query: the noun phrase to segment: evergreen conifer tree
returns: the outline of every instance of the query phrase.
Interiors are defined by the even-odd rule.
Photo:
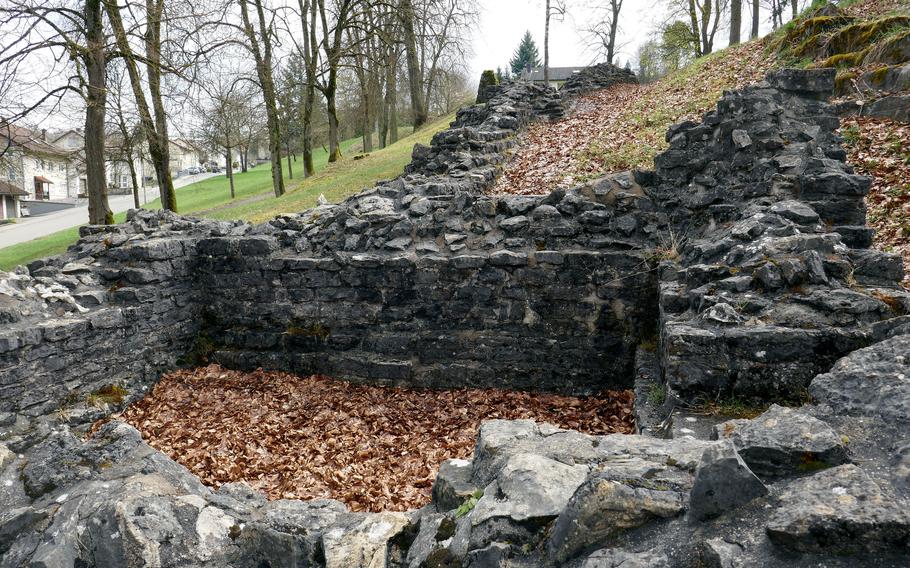
[[[513,74],[520,75],[526,70],[532,69],[541,65],[539,58],[538,49],[529,31],[526,31],[518,47],[509,63]]]

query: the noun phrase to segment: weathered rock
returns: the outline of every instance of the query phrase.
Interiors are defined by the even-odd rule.
[[[715,438],[731,440],[742,459],[754,473],[762,477],[775,477],[800,474],[841,464],[847,461],[847,451],[842,437],[832,430],[830,426],[798,409],[772,405],[769,410],[753,420],[731,420],[715,427]]]
[[[692,518],[701,521],[716,517],[767,494],[768,490],[749,468],[737,452],[733,442],[725,441],[705,450],[696,472],[692,489],[689,496],[688,512]]]
[[[658,553],[650,552],[629,552],[616,549],[608,548],[593,552],[579,564],[577,568],[668,568],[672,565],[666,556]]]
[[[360,566],[366,568],[386,568],[386,553],[388,542],[409,523],[407,515],[399,513],[380,513],[366,516],[360,522],[348,528],[332,528],[324,533],[322,539],[322,549],[325,554],[325,568],[345,568],[353,566]]]
[[[570,466],[539,455],[521,453],[510,456],[493,481],[484,488],[483,494],[461,524],[452,544],[452,550],[461,556],[472,550],[478,550],[496,542],[512,542],[525,539],[560,514],[578,486],[584,482],[589,468],[580,465]]]
[[[910,541],[910,511],[906,502],[896,501],[885,493],[864,472],[854,465],[843,465],[794,482],[780,496],[780,503],[767,524],[768,537],[777,545],[801,552],[826,552],[836,554],[856,554],[861,552],[894,549],[906,550]]]
[[[548,555],[556,564],[563,563],[589,548],[623,531],[640,526],[653,519],[673,517],[683,512],[686,505],[686,495],[660,483],[647,480],[629,480],[624,483],[614,480],[608,471],[591,475],[575,493],[557,520],[547,545]]]
[[[817,376],[808,388],[814,400],[831,408],[834,412],[855,415],[876,415],[888,420],[910,422],[910,354],[910,335],[899,335],[866,348],[860,349],[837,361],[828,373]]]
[[[705,541],[702,547],[701,555],[706,568],[740,568],[744,565],[742,561],[743,551],[743,547],[736,543],[731,543],[726,541],[721,538],[713,538]]]
[[[467,460],[452,459],[445,461],[441,464],[432,488],[433,501],[439,511],[448,511],[457,508],[477,491],[478,487],[471,483],[472,462]]]

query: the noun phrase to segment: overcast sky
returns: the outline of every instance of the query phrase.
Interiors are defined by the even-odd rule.
[[[473,37],[474,55],[471,66],[472,75],[477,78],[482,70],[506,66],[526,30],[532,33],[543,60],[544,14],[544,0],[480,0],[480,24]],[[561,21],[551,21],[550,42],[550,63],[551,67],[568,66],[582,66],[595,62],[595,53],[586,47],[582,32],[598,15],[598,11],[590,6],[609,5],[608,0],[569,0],[569,14]],[[634,61],[634,54],[637,48],[662,21],[663,11],[660,0],[625,0],[620,15],[620,36],[616,42],[621,45],[614,62],[623,66],[627,60]]]

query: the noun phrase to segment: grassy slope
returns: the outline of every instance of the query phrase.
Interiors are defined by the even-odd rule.
[[[446,128],[455,117],[451,115],[435,121],[421,130],[402,139],[385,149],[373,152],[357,160],[349,159],[339,163],[329,165],[314,176],[305,180],[298,180],[289,186],[287,193],[280,198],[263,200],[239,205],[235,207],[211,212],[207,216],[220,219],[243,219],[255,222],[262,222],[280,214],[302,211],[314,206],[319,195],[323,194],[331,202],[336,202],[371,186],[378,180],[393,178],[401,174],[405,165],[410,162],[412,149],[415,143],[428,144],[434,133]]]
[[[653,158],[668,147],[664,136],[671,125],[686,120],[700,120],[702,114],[714,107],[725,90],[731,90],[759,81],[771,66],[773,59],[764,52],[766,40],[762,38],[719,51],[694,61],[687,66],[651,84],[642,86],[635,94],[633,100],[623,108],[614,122],[604,135],[592,140],[587,150],[579,158],[576,176],[580,179],[594,177],[610,172],[636,168],[653,168]]]
[[[313,206],[321,192],[331,201],[338,201],[367,187],[379,180],[397,177],[410,160],[413,145],[418,142],[428,144],[432,135],[448,126],[455,116],[451,115],[437,120],[385,149],[375,151],[360,160],[353,160],[352,156],[360,147],[360,138],[342,142],[342,150],[347,156],[341,163],[327,164],[327,155],[321,148],[313,155],[318,174],[306,180],[299,179],[303,164],[298,160],[294,165],[295,180],[287,179],[286,159],[283,167],[288,193],[278,199],[272,198],[270,169],[266,164],[235,176],[236,201],[231,203],[227,179],[220,175],[176,190],[180,213],[220,219],[241,219],[260,222],[279,214],[300,211]],[[78,226],[34,240],[0,249],[0,270],[8,270],[36,259],[61,253],[78,239]],[[160,200],[148,203],[147,208],[160,209]],[[124,222],[125,212],[114,216],[117,222]]]
[[[700,120],[702,114],[714,107],[724,91],[736,89],[760,81],[770,69],[786,66],[809,66],[816,62],[777,51],[785,36],[795,24],[788,24],[774,33],[697,59],[684,68],[640,89],[634,101],[623,109],[620,117],[604,135],[591,141],[589,148],[579,158],[575,175],[579,180],[632,168],[652,168],[654,157],[669,146],[664,137],[670,125],[686,120]],[[907,0],[858,0],[841,3],[851,15],[868,19],[896,13],[905,14],[910,13]]]

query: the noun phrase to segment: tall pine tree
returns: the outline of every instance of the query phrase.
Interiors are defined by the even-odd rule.
[[[519,75],[526,70],[532,69],[541,65],[539,58],[538,49],[529,31],[526,31],[518,47],[509,63],[513,74]]]

